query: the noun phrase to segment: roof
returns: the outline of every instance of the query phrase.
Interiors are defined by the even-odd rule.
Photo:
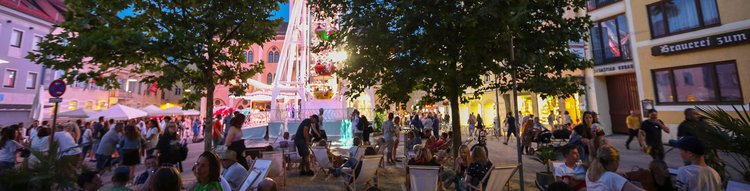
[[[0,5],[7,7],[12,9],[43,20],[54,23],[60,23],[63,19],[63,12],[67,11],[67,7],[62,0],[0,0]]]
[[[285,22],[280,25],[280,26],[275,29],[275,31],[277,35],[285,35],[287,28],[289,23],[287,22]]]

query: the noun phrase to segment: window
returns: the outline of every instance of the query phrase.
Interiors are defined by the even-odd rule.
[[[268,84],[272,84],[273,80],[273,75],[272,73],[268,73],[267,76],[267,82]]]
[[[278,50],[275,47],[271,49],[272,50],[268,52],[268,62],[271,63],[278,63],[280,55]]]
[[[23,34],[23,31],[18,30],[14,29],[13,28],[12,33],[10,39],[10,46],[20,48],[21,46]]]
[[[69,103],[69,107],[68,110],[76,110],[77,108],[77,101],[72,101]]]
[[[43,40],[43,37],[41,36],[37,36],[35,35],[33,39],[33,49],[31,50],[38,51],[40,50],[40,48],[38,44]]]
[[[65,73],[65,71],[61,70],[56,70],[54,73],[54,77],[55,81],[57,79],[61,79],[62,77]]]
[[[14,88],[17,74],[17,70],[7,69],[6,69],[4,77],[3,87],[10,88]]]
[[[253,56],[253,51],[247,51],[245,57],[246,55],[246,62],[248,63],[252,63],[254,61]]]
[[[659,103],[689,103],[693,104],[698,103],[742,103],[742,97],[736,65],[734,61],[729,62],[725,62],[697,65],[686,67],[672,68],[656,70],[653,72],[657,101]]]
[[[588,10],[592,10],[603,7],[610,4],[620,1],[622,0],[588,0],[587,2],[587,6]]]
[[[141,95],[142,91],[142,83],[138,83],[138,90],[137,94],[140,95]]]
[[[593,52],[594,63],[597,65],[622,61],[631,60],[629,32],[625,15],[620,15],[613,18],[594,23],[591,32],[592,54]]]
[[[130,93],[134,92],[136,87],[136,83],[137,81],[130,79],[127,82],[127,92]]]
[[[92,110],[92,105],[93,105],[92,101],[88,101],[86,102],[85,103],[85,110]]]
[[[35,89],[36,87],[37,77],[37,73],[35,73],[29,72],[26,79],[26,86],[24,86],[28,89]]]
[[[716,0],[671,0],[667,1],[661,1],[647,6],[647,10],[649,15],[651,34],[652,38],[657,38],[708,27],[718,26],[720,23]]]
[[[175,87],[174,94],[175,95],[180,95],[181,91],[181,90],[178,86],[176,89]]]

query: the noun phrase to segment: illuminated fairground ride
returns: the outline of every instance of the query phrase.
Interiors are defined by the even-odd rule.
[[[338,25],[333,23],[333,19],[319,19],[311,14],[311,9],[305,0],[298,1],[290,0],[291,9],[288,26],[286,30],[284,43],[280,54],[280,58],[271,87],[271,110],[269,128],[272,134],[288,131],[293,134],[301,120],[314,114],[319,114],[321,107],[324,111],[322,117],[324,121],[324,127],[329,136],[339,136],[344,139],[351,137],[351,131],[348,119],[353,109],[359,109],[364,115],[371,115],[370,111],[374,108],[374,98],[372,89],[368,89],[367,93],[352,101],[342,95],[347,89],[335,73],[336,68],[341,68],[341,61],[345,60],[347,56],[345,52],[328,49],[312,50],[322,41],[329,40],[329,37],[339,29]]]

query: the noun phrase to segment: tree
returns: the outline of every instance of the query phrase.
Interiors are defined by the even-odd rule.
[[[428,92],[421,102],[432,103],[441,100],[450,100],[453,131],[460,133],[459,102],[467,99],[464,95],[465,91],[499,88],[504,91],[511,90],[512,72],[517,75],[519,90],[537,92],[543,95],[569,95],[580,92],[582,81],[563,75],[565,71],[579,70],[590,66],[589,62],[578,58],[568,51],[568,42],[584,39],[590,23],[588,16],[566,16],[566,13],[581,12],[586,0],[495,1],[426,1],[414,0],[392,1],[330,0],[311,0],[311,4],[318,9],[319,16],[335,18],[341,29],[332,35],[331,40],[319,45],[326,47],[338,46],[350,53],[345,66],[337,73],[350,82],[348,95],[358,95],[366,88],[377,84],[382,87],[375,92],[385,104],[407,102],[409,93],[415,91]],[[461,134],[454,134],[453,147],[458,148],[461,143]],[[483,76],[498,76],[497,82],[485,81]],[[515,42],[515,59],[511,59],[511,42]],[[474,91],[475,97],[482,91]]]
[[[275,34],[275,28],[280,26],[281,19],[271,20],[272,11],[279,9],[280,0],[267,0],[197,1],[136,0],[128,1],[85,0],[66,1],[69,10],[65,15],[66,20],[58,25],[63,30],[60,34],[47,35],[44,41],[40,43],[40,51],[31,54],[26,58],[53,69],[67,71],[64,77],[69,81],[82,81],[95,80],[96,84],[111,88],[119,87],[116,77],[121,72],[139,75],[144,83],[156,83],[160,89],[171,89],[177,86],[193,90],[185,93],[180,101],[187,108],[195,108],[199,99],[206,97],[206,124],[212,124],[212,117],[214,90],[217,85],[231,86],[230,91],[236,95],[243,94],[248,86],[244,81],[263,70],[263,62],[245,64],[244,52],[250,45],[269,41]],[[205,150],[211,149],[211,140],[206,138]],[[211,128],[205,128],[206,135],[211,135]]]

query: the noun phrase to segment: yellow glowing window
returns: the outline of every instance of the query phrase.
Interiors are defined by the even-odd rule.
[[[85,110],[90,110],[92,109],[92,105],[93,105],[91,101],[87,101],[85,104]]]
[[[76,110],[77,108],[77,101],[71,101],[69,105],[69,108],[67,109],[72,110]]]

